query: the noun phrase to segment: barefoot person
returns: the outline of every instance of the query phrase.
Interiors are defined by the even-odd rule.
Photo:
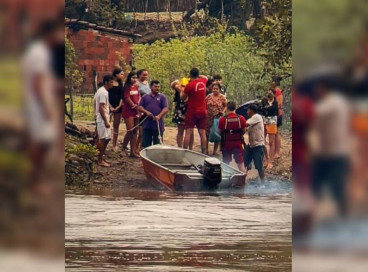
[[[273,82],[273,84],[275,92],[274,91],[275,98],[278,103],[278,107],[277,126],[277,130],[275,148],[276,149],[275,158],[276,159],[280,158],[281,150],[281,139],[280,130],[283,123],[283,99],[284,101],[282,90],[281,90],[276,82]]]
[[[55,77],[52,72],[52,53],[49,49],[58,43],[59,24],[57,20],[48,20],[41,23],[38,35],[36,39],[30,43],[23,57],[22,64],[24,87],[24,115],[27,140],[26,145],[27,154],[31,168],[31,172],[29,176],[29,185],[31,190],[36,193],[46,194],[49,193],[49,189],[48,183],[43,180],[42,174],[47,164],[47,158],[52,150],[53,146],[58,145],[58,126],[59,120],[57,104],[57,95],[55,91]],[[8,120],[13,120],[9,116]]]
[[[161,140],[162,140],[164,129],[164,123],[163,119],[168,111],[168,103],[167,99],[164,95],[160,93],[160,82],[156,80],[152,80],[150,84],[151,88],[151,93],[144,96],[141,100],[139,104],[139,110],[144,113],[147,117],[143,123],[142,127],[143,129],[142,147],[144,148],[148,147],[152,145],[160,144],[159,136],[161,136]]]
[[[221,140],[223,148],[223,163],[229,164],[234,156],[234,158],[240,171],[246,173],[246,169],[244,165],[244,141],[243,136],[245,132],[245,128],[246,122],[244,117],[240,116],[235,113],[236,106],[235,102],[231,101],[227,103],[227,115],[220,118],[219,123],[219,131],[221,135]]]
[[[123,85],[124,72],[119,68],[115,68],[112,74],[114,78],[114,82],[113,87],[109,90],[109,94],[110,112],[112,113],[113,121],[113,135],[112,140],[113,150],[117,152],[117,144],[119,129],[121,118],[123,102],[122,103]]]
[[[137,126],[139,122],[139,116],[138,105],[141,97],[138,90],[138,86],[136,84],[137,76],[135,72],[130,72],[127,77],[123,91],[123,103],[124,101],[123,107],[122,116],[125,122],[127,131],[123,141],[123,146],[122,148],[124,152],[127,148],[128,143],[130,143],[130,157],[139,157],[139,154],[137,152],[137,133],[138,129]]]
[[[105,152],[107,146],[111,138],[111,127],[108,116],[109,116],[109,99],[108,90],[110,90],[113,85],[114,79],[111,75],[106,75],[103,79],[103,86],[97,90],[95,97],[95,102],[96,120],[97,126],[98,140],[97,147],[99,151],[98,158],[98,165],[105,167],[109,167],[110,166],[107,162],[103,160],[103,156]]]
[[[207,113],[206,102],[206,89],[207,77],[201,76],[199,75],[199,71],[196,67],[190,70],[190,75],[191,81],[187,85],[184,90],[181,94],[180,98],[184,100],[188,98],[188,103],[187,112],[185,118],[185,130],[184,149],[188,148],[191,136],[195,127],[197,127],[200,136],[201,142],[201,152],[206,155],[206,117]]]
[[[269,138],[269,148],[267,165],[267,169],[271,169],[273,166],[273,161],[275,156],[276,150],[276,141],[277,125],[277,121],[278,105],[276,100],[275,100],[273,92],[270,90],[267,95],[267,100],[265,101],[264,110],[263,108],[264,113],[265,135],[265,139],[268,134]]]
[[[247,114],[250,118],[246,120],[246,126],[248,131],[249,137],[249,144],[246,148],[245,153],[245,158],[244,162],[245,166],[249,169],[251,163],[253,160],[256,170],[257,168],[261,182],[264,182],[264,170],[263,166],[264,148],[264,126],[262,117],[258,113],[258,108],[256,104],[252,104],[248,107]]]
[[[185,126],[185,116],[187,109],[187,103],[183,100],[180,99],[180,95],[181,93],[184,89],[188,82],[187,82],[186,78],[181,79],[183,80],[176,80],[172,82],[170,86],[175,92],[174,97],[174,101],[173,101],[175,105],[174,112],[172,120],[172,122],[177,124],[178,132],[177,131],[177,136],[176,138],[178,147],[183,147],[184,134]],[[189,144],[189,150],[193,150],[194,136],[194,134],[192,133]]]

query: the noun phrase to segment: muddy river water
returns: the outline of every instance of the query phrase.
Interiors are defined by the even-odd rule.
[[[291,184],[287,182],[278,182],[274,181],[262,186],[256,183],[248,184],[244,194],[177,194],[158,191],[131,191],[125,192],[117,190],[81,191],[68,191],[65,200],[65,233],[66,271],[158,271],[162,272],[191,271],[260,271],[291,271]]]

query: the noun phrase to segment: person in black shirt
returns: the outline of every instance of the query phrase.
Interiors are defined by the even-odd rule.
[[[206,96],[212,93],[212,86],[214,82],[214,80],[210,78],[210,80],[209,78],[206,84]]]
[[[118,135],[123,103],[122,101],[123,89],[123,83],[124,73],[121,69],[117,68],[115,68],[112,74],[114,78],[114,83],[113,87],[109,90],[109,97],[110,111],[113,118],[113,137],[112,141],[113,149],[114,151],[118,151],[117,146]]]
[[[269,136],[269,152],[265,151],[265,156],[267,161],[266,166],[269,169],[273,167],[272,163],[275,156],[276,150],[276,142],[277,126],[278,104],[271,89],[269,90],[267,96],[267,98],[263,100],[263,112],[265,128],[265,140],[267,135]]]

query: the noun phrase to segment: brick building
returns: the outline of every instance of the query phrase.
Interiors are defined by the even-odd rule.
[[[64,14],[63,13],[65,4],[65,0],[10,0],[0,0],[0,41],[1,39],[0,48],[0,52],[4,53],[4,52],[12,54],[21,52],[34,34],[37,32],[40,25],[44,20],[53,19]]]
[[[66,19],[65,24],[67,37],[74,47],[78,61],[78,68],[84,72],[84,82],[82,92],[93,92],[95,83],[102,81],[103,76],[107,74],[111,74],[113,70],[119,63],[117,52],[119,52],[124,59],[126,64],[131,65],[132,61],[131,46],[135,38],[141,35],[131,33],[127,31],[119,30],[100,26],[86,22],[73,19]]]

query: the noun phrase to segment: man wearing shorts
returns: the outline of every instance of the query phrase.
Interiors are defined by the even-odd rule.
[[[233,157],[240,171],[247,173],[244,165],[244,150],[243,145],[244,143],[243,136],[245,132],[245,126],[246,122],[244,116],[238,116],[235,112],[236,106],[235,102],[231,101],[227,103],[227,108],[228,114],[220,118],[219,123],[219,131],[221,135],[221,139],[223,156],[223,163],[229,164]]]
[[[246,122],[246,126],[248,131],[249,137],[249,144],[245,151],[245,158],[244,163],[249,170],[249,166],[253,160],[255,167],[258,171],[259,176],[262,183],[264,180],[264,169],[263,167],[264,149],[265,142],[264,137],[264,125],[262,116],[258,114],[258,108],[256,104],[252,104],[248,107],[247,114],[249,117]]]
[[[187,107],[187,111],[185,117],[185,135],[183,147],[187,149],[190,141],[190,137],[193,133],[194,127],[197,127],[200,136],[201,142],[201,151],[204,155],[206,152],[206,118],[207,112],[206,99],[206,88],[207,78],[199,75],[199,71],[196,67],[190,70],[190,76],[191,80],[186,86],[180,97],[182,100],[186,100],[188,97]]]
[[[105,75],[103,79],[103,86],[98,89],[95,95],[95,104],[96,120],[98,139],[97,147],[99,151],[98,158],[98,165],[105,167],[109,167],[110,166],[107,162],[103,160],[103,156],[105,152],[107,146],[111,138],[111,126],[109,120],[109,99],[108,90],[113,87],[114,80],[113,76],[109,75]]]

